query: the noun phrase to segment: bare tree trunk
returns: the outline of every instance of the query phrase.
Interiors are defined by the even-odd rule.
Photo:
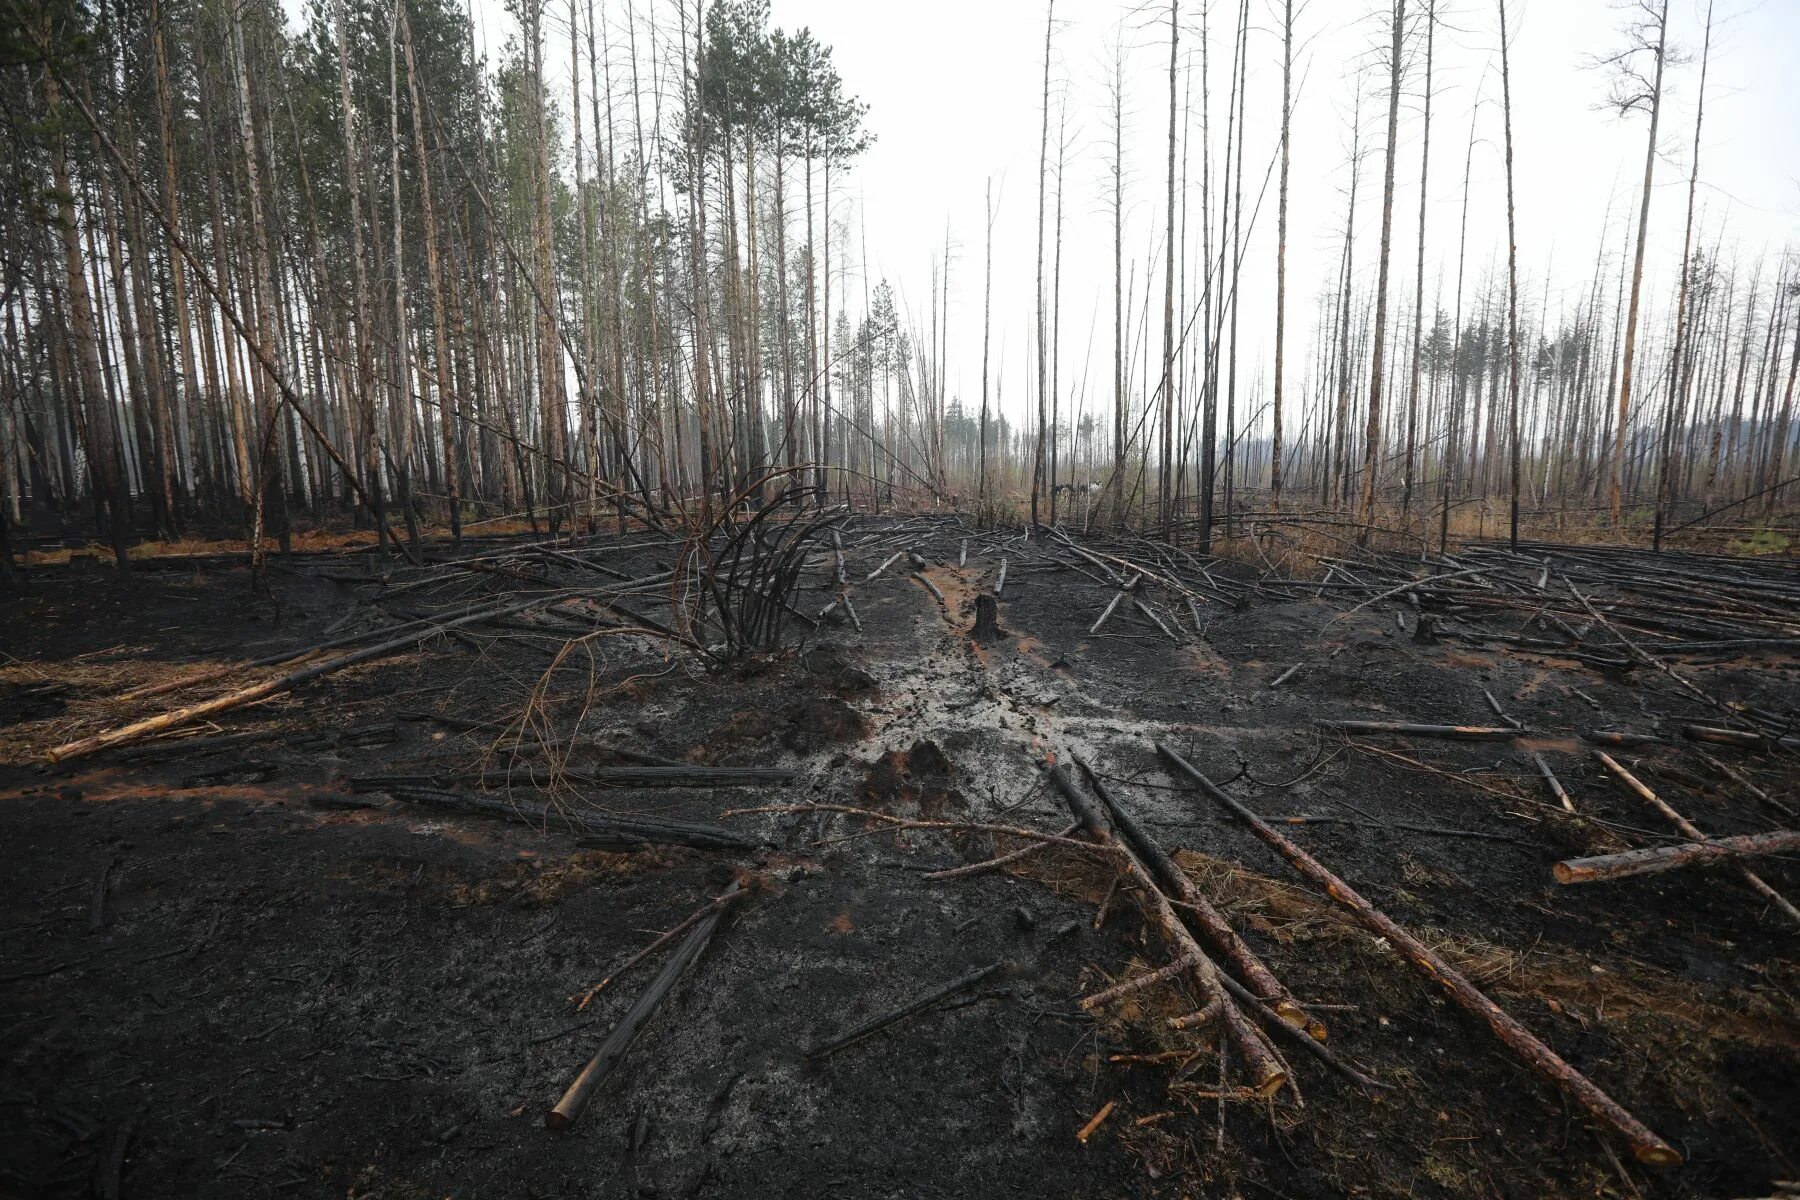
[[[1616,527],[1622,518],[1622,486],[1627,428],[1630,414],[1643,268],[1646,248],[1664,70],[1666,59],[1668,0],[1661,0],[1656,21],[1656,41],[1652,48],[1655,64],[1650,103],[1650,120],[1638,228],[1625,330],[1609,491],[1609,500],[1612,524]]]
[[[1412,362],[1407,405],[1403,477],[1402,526],[1407,525],[1414,488],[1417,419],[1423,349],[1423,297],[1429,169],[1429,155],[1433,93],[1432,87],[1436,0],[1427,0],[1425,17],[1426,27],[1426,49],[1424,71],[1423,143],[1422,149]]]
[[[1273,384],[1273,425],[1271,459],[1271,506],[1276,512],[1280,509],[1282,481],[1286,264],[1291,134],[1292,96],[1293,0],[1283,0],[1283,53],[1282,84],[1283,90],[1280,167],[1277,261],[1277,287]],[[1429,62],[1428,58],[1427,113],[1429,109]],[[1421,247],[1423,242],[1423,215],[1421,221]],[[1427,147],[1429,121],[1427,117]]]
[[[1039,508],[1042,487],[1047,416],[1046,394],[1048,383],[1044,266],[1044,246],[1050,58],[1054,0],[1046,0],[1046,14],[1038,191],[1036,293],[1037,403],[1037,425],[1032,466],[1030,508],[1031,525],[1035,533],[1040,529]]]
[[[1506,21],[1506,0],[1497,0],[1501,40],[1505,161],[1507,197],[1508,249],[1508,338],[1510,453],[1510,541],[1513,549],[1517,550],[1521,461],[1520,430],[1520,399],[1517,284],[1517,251],[1514,203],[1513,147],[1510,96],[1509,48]]]
[[[1374,338],[1365,440],[1359,540],[1365,542],[1374,524],[1377,476],[1381,446],[1381,403],[1385,364],[1386,330],[1399,98],[1403,69],[1402,58],[1406,0],[1394,0],[1390,52],[1390,97],[1387,122],[1382,227],[1379,251],[1378,279],[1373,334]]]

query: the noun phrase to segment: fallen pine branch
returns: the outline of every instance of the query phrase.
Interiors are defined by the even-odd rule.
[[[816,1061],[847,1048],[952,996],[969,989],[1010,966],[1004,959],[977,969],[938,987],[898,1008],[855,1027],[848,1031],[806,1050],[804,1054],[807,1059]]]
[[[709,850],[754,850],[760,842],[724,827],[599,815],[578,810],[555,808],[519,800],[504,800],[420,786],[391,786],[378,788],[403,801],[473,815],[488,816],[545,829],[560,823],[582,837],[584,845],[602,849],[633,850],[651,844],[674,844]]]
[[[1514,728],[1427,724],[1362,720],[1319,719],[1315,723],[1321,728],[1348,734],[1369,733],[1385,733],[1456,740],[1510,740],[1519,737],[1522,730]]]
[[[1458,1004],[1484,1020],[1499,1039],[1536,1072],[1553,1083],[1600,1122],[1620,1135],[1630,1145],[1637,1160],[1651,1166],[1672,1167],[1680,1165],[1683,1156],[1510,1016],[1444,960],[1352,889],[1349,885],[1219,787],[1167,745],[1159,742],[1155,749],[1174,770],[1233,813],[1304,876],[1319,886],[1327,895],[1400,952],[1409,963],[1446,990]]]
[[[488,608],[306,666],[283,675],[214,698],[55,747],[46,754],[51,763],[64,761],[117,745],[141,740],[154,734],[268,698],[325,675],[418,645],[433,637],[477,622],[513,614],[548,602],[557,596],[540,596],[524,601]]]
[[[1708,835],[1695,826],[1634,775],[1605,752],[1594,751],[1595,758],[1618,780],[1656,810],[1682,834],[1696,843],[1710,840]],[[1754,891],[1779,909],[1795,924],[1800,925],[1800,910],[1757,874],[1741,863],[1734,866],[1743,880]]]
[[[1553,873],[1557,883],[1567,885],[1600,882],[1706,864],[1748,856],[1780,853],[1800,848],[1800,831],[1773,831],[1763,833],[1691,842],[1560,861],[1553,865]]]

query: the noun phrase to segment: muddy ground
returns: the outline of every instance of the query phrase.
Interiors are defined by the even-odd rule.
[[[1572,889],[1551,882],[1556,859],[1670,840],[1658,816],[1607,778],[1578,735],[1705,716],[1666,679],[1450,640],[1419,642],[1399,600],[1346,614],[1349,603],[1294,590],[1197,608],[1159,605],[1174,638],[1130,607],[1088,635],[1113,589],[998,538],[973,541],[947,522],[862,520],[844,534],[851,574],[860,579],[897,548],[917,551],[942,601],[901,563],[853,593],[860,625],[791,621],[786,649],[724,666],[637,634],[592,638],[549,670],[571,631],[533,617],[468,629],[148,742],[47,766],[54,745],[287,669],[256,668],[176,694],[119,702],[129,689],[490,597],[546,573],[570,587],[583,576],[522,555],[493,571],[380,574],[371,554],[304,555],[271,571],[267,597],[230,556],[145,562],[127,576],[83,561],[34,568],[29,594],[0,601],[0,1195],[170,1197],[970,1196],[1761,1196],[1800,1174],[1800,1027],[1794,929],[1725,870],[1690,870]],[[888,832],[853,814],[743,811],[837,803],[913,818],[1062,828],[1070,820],[1039,765],[1077,753],[1094,765],[1298,996],[1330,1024],[1332,1049],[1394,1087],[1373,1095],[1294,1057],[1303,1103],[1221,1098],[1211,1034],[1166,1028],[1192,1001],[1164,986],[1093,1019],[1076,1000],[1168,957],[1158,934],[1093,864],[1055,850],[1001,871],[938,882],[923,875],[1017,845],[962,833]],[[1259,813],[1335,818],[1284,830],[1441,953],[1687,1157],[1681,1170],[1651,1173],[1256,839],[1157,765],[1152,740],[1167,739]],[[520,730],[554,734],[568,769],[658,759],[795,769],[780,787],[657,789],[557,785],[560,805],[726,825],[764,841],[757,851],[584,849],[570,832],[440,811],[350,783],[358,776],[544,769]],[[751,889],[570,1133],[547,1132],[543,1114],[657,971],[640,965],[579,1009],[581,993],[735,879]],[[1615,750],[1709,834],[1751,833],[1792,822],[1699,769],[1681,745]],[[1800,707],[1800,661],[1772,650],[1683,667],[1710,689],[1777,712]],[[1315,728],[1319,716],[1491,724],[1486,688],[1530,734],[1508,744],[1342,737]],[[821,1061],[805,1050],[979,967],[1007,964],[976,987]],[[669,566],[671,545],[638,535],[580,546],[584,558],[635,579]],[[1780,803],[1800,804],[1794,758],[1719,751]],[[974,603],[1005,559],[998,642],[969,640]],[[1552,803],[1523,754],[1540,751],[1573,794],[1576,816]],[[1800,867],[1774,858],[1756,868],[1789,897],[1800,895]],[[829,597],[826,568],[807,573],[796,606],[815,613]]]

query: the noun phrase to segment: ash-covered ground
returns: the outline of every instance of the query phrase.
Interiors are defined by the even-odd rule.
[[[276,561],[262,597],[233,557],[150,560],[126,576],[81,563],[37,567],[0,622],[0,947],[0,1194],[152,1197],[1077,1196],[1761,1196],[1800,1174],[1800,1022],[1794,925],[1726,866],[1560,888],[1555,860],[1683,839],[1592,756],[1602,748],[1713,837],[1795,827],[1797,759],[1774,738],[1754,749],[1684,742],[1682,725],[1722,723],[1701,695],[1759,714],[1794,713],[1800,660],[1778,637],[1677,655],[1679,629],[1639,635],[1663,670],[1606,651],[1594,622],[1570,642],[1510,591],[1418,603],[1350,567],[1303,587],[1227,561],[1152,555],[1141,543],[1028,541],[933,518],[857,518],[840,532],[856,617],[809,621],[836,592],[830,542],[815,540],[778,650],[714,658],[646,629],[674,625],[666,582],[684,547],[647,533],[560,542],[496,537],[415,570],[344,552]],[[968,824],[1060,832],[1072,821],[1043,764],[1088,762],[1298,999],[1329,1025],[1331,1051],[1390,1087],[1370,1092],[1292,1053],[1294,1090],[1249,1098],[1211,1028],[1170,1029],[1196,1003],[1177,979],[1090,1015],[1079,998],[1171,959],[1160,930],[1102,861],[1050,847],[999,870],[937,881],[926,875],[1026,845]],[[1157,758],[1163,739],[1265,818],[1310,818],[1279,827],[1426,943],[1686,1157],[1678,1171],[1650,1171],[1395,953]],[[494,617],[151,737],[48,765],[53,747],[295,669],[251,662],[543,590],[608,594]],[[544,1114],[658,973],[662,958],[632,967],[582,1005],[587,990],[734,882],[747,890],[568,1133],[547,1131]],[[587,842],[563,814],[726,828],[748,847]],[[785,782],[674,788],[603,784],[608,769],[648,763],[788,768]],[[1337,733],[1315,724],[1329,718],[1524,727],[1501,742]],[[1797,618],[1779,586],[1705,604],[1664,597],[1692,623],[1745,612],[1775,630]],[[808,1051],[988,965],[982,980],[834,1054]],[[511,820],[419,802],[428,789],[548,807],[548,817]],[[996,640],[971,640],[975,604],[1006,562]],[[1800,897],[1796,864],[1778,856],[1751,864],[1776,892]],[[134,689],[226,669],[186,689],[121,700]],[[1136,563],[1148,577],[1091,633]],[[1547,791],[1534,752],[1569,791],[1572,813]],[[1610,592],[1614,618],[1654,618]],[[1656,739],[1608,747],[1595,730]]]

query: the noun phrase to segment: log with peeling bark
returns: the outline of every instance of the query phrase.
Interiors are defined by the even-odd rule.
[[[1747,856],[1774,854],[1800,849],[1800,831],[1773,831],[1763,833],[1698,841],[1560,861],[1553,866],[1554,877],[1559,884],[1567,885],[1606,881],[1741,858]]]
[[[580,1117],[594,1089],[613,1072],[661,1004],[686,972],[703,954],[725,913],[722,905],[702,918],[651,984],[609,1034],[596,1053],[545,1117],[546,1127],[554,1131],[566,1131]]]
[[[1167,745],[1157,742],[1156,749],[1177,775],[1191,782],[1242,820],[1254,833],[1366,927],[1387,940],[1414,967],[1441,986],[1461,1006],[1484,1020],[1497,1037],[1533,1070],[1552,1082],[1593,1117],[1625,1139],[1638,1161],[1657,1167],[1679,1166],[1683,1156],[1509,1015],[1451,966],[1311,856],[1223,790]]]
[[[1682,834],[1695,841],[1710,840],[1708,835],[1695,826],[1628,770],[1603,751],[1594,751],[1595,758],[1618,780],[1656,810]],[[1735,870],[1750,888],[1777,908],[1795,924],[1800,926],[1800,909],[1744,864],[1736,863]]]
[[[416,646],[433,637],[475,623],[521,612],[549,602],[563,594],[558,593],[483,609],[332,658],[314,662],[286,674],[203,701],[55,747],[46,754],[50,762],[60,762],[135,741],[280,694],[319,677]]]
[[[1322,728],[1348,734],[1383,733],[1411,736],[1473,741],[1510,740],[1519,737],[1522,731],[1515,728],[1428,724],[1363,720],[1318,719],[1315,723]]]
[[[1259,1000],[1270,1006],[1282,1019],[1322,1041],[1328,1036],[1325,1024],[1307,1014],[1281,982],[1198,889],[1190,878],[1137,821],[1088,763],[1079,754],[1073,758],[1092,790],[1099,796],[1121,837],[1146,863],[1169,893],[1191,915],[1200,935],[1214,947]]]
[[[1289,1080],[1286,1066],[1259,1034],[1235,1001],[1228,998],[1221,972],[1180,919],[1174,907],[1149,870],[1127,844],[1112,839],[1097,811],[1070,779],[1064,766],[1054,765],[1048,776],[1066,801],[1075,817],[1092,840],[1116,846],[1137,887],[1137,895],[1157,922],[1178,959],[1191,960],[1190,976],[1199,990],[1203,1004],[1220,998],[1220,1020],[1233,1048],[1238,1053],[1258,1097],[1270,1097]]]

